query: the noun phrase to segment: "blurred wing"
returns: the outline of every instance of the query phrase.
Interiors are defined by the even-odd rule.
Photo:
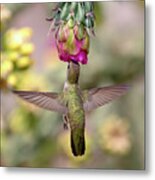
[[[57,93],[45,92],[39,92],[23,91],[14,91],[12,92],[16,94],[20,97],[28,102],[38,106],[39,107],[52,111],[54,111],[64,114],[67,112],[67,108],[60,102],[59,97]]]
[[[115,85],[117,86],[113,86],[98,88],[94,88],[90,90],[86,91],[88,92],[84,91],[83,93],[85,97],[84,108],[85,111],[90,111],[97,108],[98,107],[102,106],[107,103],[108,103],[113,100],[114,100],[123,95],[124,95],[129,88],[129,86],[125,85]]]

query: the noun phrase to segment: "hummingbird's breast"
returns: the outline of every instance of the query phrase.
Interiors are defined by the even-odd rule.
[[[65,83],[64,89],[65,91],[65,93],[67,97],[66,100],[67,98],[68,115],[69,120],[71,128],[72,127],[76,125],[82,127],[84,127],[85,113],[84,115],[83,103],[80,90],[78,86],[79,85],[74,84],[72,85]]]

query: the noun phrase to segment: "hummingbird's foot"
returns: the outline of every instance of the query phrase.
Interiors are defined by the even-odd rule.
[[[63,115],[63,123],[64,121],[63,126],[65,130],[68,130],[68,122],[69,124],[68,120],[67,115]]]

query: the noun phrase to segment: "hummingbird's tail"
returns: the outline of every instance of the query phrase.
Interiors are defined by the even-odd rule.
[[[85,149],[85,141],[84,134],[84,130],[83,128],[79,129],[80,128],[76,128],[72,130],[71,131],[71,144],[72,152],[74,155],[75,156],[79,156],[84,155]]]

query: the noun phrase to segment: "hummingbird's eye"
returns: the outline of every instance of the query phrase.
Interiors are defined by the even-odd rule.
[[[70,68],[70,64],[69,63],[67,68],[69,69]]]

